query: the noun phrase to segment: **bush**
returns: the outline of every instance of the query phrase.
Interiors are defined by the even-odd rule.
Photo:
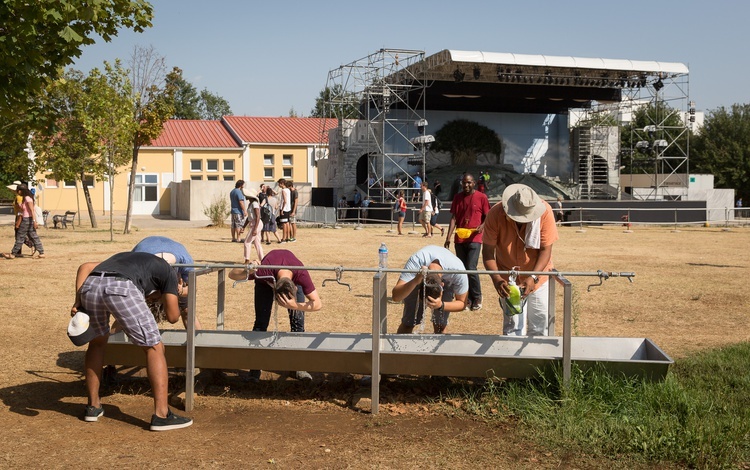
[[[228,201],[222,197],[216,197],[212,203],[208,207],[204,206],[203,212],[211,221],[212,226],[219,227],[224,227],[226,218],[230,215],[230,209]]]

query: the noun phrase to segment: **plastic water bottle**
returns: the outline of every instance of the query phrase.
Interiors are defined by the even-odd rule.
[[[388,256],[388,250],[385,243],[383,242],[380,246],[378,251],[379,259],[379,265],[378,263],[379,268],[387,268]]]

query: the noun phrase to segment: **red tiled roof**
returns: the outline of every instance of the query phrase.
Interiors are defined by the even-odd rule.
[[[237,116],[224,116],[224,120],[241,140],[246,143],[308,144],[327,143],[328,130],[337,126],[337,119],[286,117],[259,117]]]
[[[164,123],[164,128],[160,136],[152,141],[148,147],[200,148],[240,148],[241,144],[237,142],[226,128],[221,121],[205,120],[169,120]]]

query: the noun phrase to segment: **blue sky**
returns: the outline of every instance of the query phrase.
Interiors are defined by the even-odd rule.
[[[135,45],[152,46],[173,66],[183,68],[185,78],[200,90],[206,88],[228,100],[235,115],[266,116],[286,116],[292,108],[299,114],[308,115],[321,89],[325,88],[328,71],[362,58],[382,48],[424,50],[427,56],[446,49],[675,62],[685,63],[690,69],[690,97],[703,112],[736,103],[749,103],[750,60],[745,49],[750,43],[747,22],[750,15],[750,1],[703,0],[541,1],[464,0],[444,1],[360,1],[150,0],[154,7],[153,27],[140,34],[124,31],[110,43],[99,42],[86,48],[73,67],[85,71],[120,57],[126,63]]]

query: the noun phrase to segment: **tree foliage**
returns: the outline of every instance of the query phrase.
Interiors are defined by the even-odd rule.
[[[200,93],[199,110],[200,118],[207,120],[220,120],[223,116],[232,115],[232,111],[228,102],[222,97],[204,88]]]
[[[448,122],[435,133],[435,141],[429,150],[437,152],[447,152],[451,154],[451,160],[453,165],[475,165],[479,154],[492,154],[496,156],[497,163],[502,163],[502,140],[493,130],[476,122],[463,119],[459,119]]]
[[[199,93],[193,85],[181,76],[182,71],[180,70],[180,76],[174,83],[175,90],[173,119],[195,120],[199,119],[206,120],[217,120],[226,115],[231,115],[231,109],[228,102],[222,97],[209,91],[206,87]]]
[[[671,171],[658,167],[671,159],[687,158],[689,131],[680,116],[679,111],[671,107],[665,102],[660,101],[651,103],[636,110],[629,125],[621,127],[621,147],[624,156],[621,163],[624,167],[623,173],[649,173]],[[654,142],[660,140],[666,140],[669,146],[658,151],[667,159],[658,160]],[[648,146],[639,146],[638,142],[648,143]],[[680,172],[685,173],[687,168]]]
[[[48,125],[34,135],[34,146],[39,155],[38,162],[45,173],[60,181],[79,181],[83,183],[91,176],[97,181],[109,180],[112,184],[119,168],[130,160],[130,143],[133,136],[134,124],[130,102],[130,86],[127,74],[118,61],[113,64],[105,63],[105,73],[93,68],[88,77],[76,70],[68,70],[63,77],[49,85],[44,100],[45,109],[49,118]],[[97,223],[88,186],[82,183],[86,203],[92,227],[97,228]],[[110,216],[110,230],[113,224]]]
[[[139,32],[152,25],[153,8],[146,0],[3,0],[0,4],[0,118],[14,118],[32,108],[35,100],[49,82],[59,78],[64,68],[72,63],[75,57],[79,57],[83,47],[94,43],[96,35],[108,42],[124,27]]]
[[[201,118],[199,109],[200,101],[199,95],[195,87],[189,82],[181,76],[173,83],[175,88],[174,105],[174,113],[172,118],[176,119],[191,120],[196,120]]]
[[[136,126],[131,143],[132,159],[124,233],[130,233],[135,184],[138,165],[138,153],[141,146],[149,145],[151,141],[160,135],[165,121],[174,114],[174,98],[178,82],[181,77],[182,71],[176,67],[170,72],[166,74],[166,63],[164,58],[158,55],[153,47],[148,48],[136,46],[133,51],[129,65],[131,74],[131,104],[133,112],[133,119]]]
[[[750,104],[733,104],[729,110],[723,107],[710,111],[704,120],[704,124],[699,135],[694,139],[691,148],[691,172],[708,173],[715,175],[715,186],[721,188],[732,188],[737,191],[737,195],[745,200],[750,199]]]
[[[323,118],[352,119],[358,119],[360,116],[359,107],[360,103],[356,96],[350,92],[346,92],[340,84],[336,84],[331,87],[327,87],[320,91],[319,96],[316,98],[314,106],[310,113],[310,117]]]

